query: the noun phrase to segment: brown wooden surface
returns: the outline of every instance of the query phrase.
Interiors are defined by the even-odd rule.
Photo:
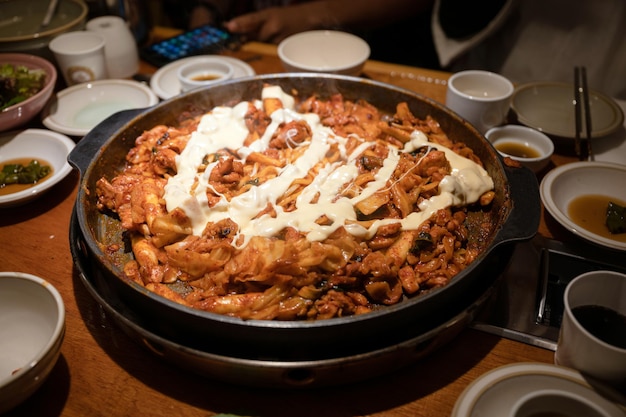
[[[357,384],[333,388],[297,391],[253,389],[230,385],[194,375],[162,360],[124,335],[94,301],[78,279],[69,250],[68,235],[70,216],[78,182],[78,174],[72,173],[44,196],[23,207],[0,209],[0,270],[31,273],[49,280],[61,293],[67,310],[66,333],[60,358],[49,378],[35,395],[8,416],[209,416],[221,413],[263,416],[449,416],[459,395],[469,383],[486,372],[502,365],[520,362],[553,362],[551,351],[504,339],[472,329],[465,330],[451,343],[415,364],[397,372]],[[444,101],[447,73],[369,61],[364,70],[365,76],[411,89],[440,101]],[[274,46],[252,43],[231,54],[248,61],[257,73],[271,73],[283,71]],[[557,165],[574,160],[570,156],[556,154],[552,162]],[[554,234],[543,218],[539,233],[550,237]],[[141,72],[151,72],[155,69],[142,63]]]

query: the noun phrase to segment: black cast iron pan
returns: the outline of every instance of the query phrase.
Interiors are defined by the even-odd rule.
[[[215,352],[244,356],[281,358],[287,360],[332,357],[371,351],[401,340],[421,329],[428,330],[435,323],[457,314],[457,309],[493,283],[506,264],[513,243],[533,237],[539,225],[540,205],[537,181],[532,172],[524,168],[511,168],[504,165],[501,158],[488,141],[471,125],[441,104],[408,90],[378,82],[354,77],[320,74],[276,74],[237,79],[206,89],[192,91],[151,108],[118,113],[101,123],[79,142],[68,158],[69,162],[81,171],[81,180],[76,202],[76,214],[81,232],[97,266],[108,278],[107,282],[126,304],[143,317],[149,317],[160,333],[196,345],[208,346]],[[102,177],[111,178],[123,168],[125,156],[137,136],[157,124],[177,125],[179,118],[203,113],[218,105],[232,105],[242,100],[258,98],[265,83],[282,86],[287,93],[296,91],[303,99],[314,93],[324,97],[339,92],[349,99],[365,99],[387,113],[394,113],[397,102],[406,101],[414,115],[421,118],[431,115],[438,121],[449,137],[466,142],[481,159],[495,183],[496,198],[488,210],[474,210],[468,217],[469,228],[487,222],[493,226],[488,234],[473,234],[484,247],[482,254],[446,286],[368,314],[334,319],[313,321],[278,321],[244,320],[188,308],[165,299],[126,279],[121,268],[131,254],[117,219],[100,213],[96,207],[95,182]],[[122,251],[110,253],[103,249],[113,243],[122,244]]]
[[[275,357],[255,357],[253,352],[246,352],[244,357],[238,357],[233,350],[222,350],[214,351],[212,346],[187,340],[179,337],[163,336],[150,317],[139,314],[124,302],[108,283],[109,277],[93,262],[82,235],[74,211],[70,224],[70,249],[82,283],[93,298],[122,331],[135,342],[162,359],[198,375],[234,384],[254,387],[300,389],[342,385],[375,378],[403,368],[425,357],[450,342],[477,316],[494,292],[494,287],[485,281],[484,292],[475,299],[467,298],[467,303],[458,305],[453,315],[431,323],[431,328],[413,329],[413,334],[407,332],[405,340],[396,340],[363,353],[335,352],[337,356],[321,358],[313,357],[305,359],[287,360]]]

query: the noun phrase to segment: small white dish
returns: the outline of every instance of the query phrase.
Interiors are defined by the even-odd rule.
[[[541,131],[549,135],[565,138],[575,138],[574,84],[551,82],[536,82],[522,85],[516,88],[512,98],[511,107],[516,114],[519,122],[525,125]],[[590,89],[589,94],[589,102],[592,119],[592,137],[596,138],[608,135],[621,127],[624,121],[624,114],[621,108],[612,98]]]
[[[626,250],[626,242],[607,238],[582,227],[573,220],[569,213],[570,203],[580,197],[594,195],[600,195],[615,199],[621,202],[626,202],[626,165],[602,162],[580,161],[560,166],[548,172],[541,181],[540,188],[540,193],[544,206],[551,216],[569,231],[586,240],[610,249]]]
[[[255,75],[255,71],[250,65],[245,62],[235,58],[222,56],[216,57],[212,55],[206,56],[195,56],[181,59],[170,63],[157,70],[151,79],[150,86],[156,95],[163,100],[169,99],[177,95],[181,94],[181,86],[177,76],[177,71],[180,66],[193,61],[205,59],[208,57],[218,58],[232,66],[234,71],[232,78],[238,78]]]
[[[554,145],[551,139],[546,135],[535,129],[524,126],[516,125],[506,125],[504,126],[492,128],[486,132],[485,136],[492,144],[501,155],[509,157],[519,162],[536,173],[541,171],[547,166],[554,151]]]
[[[177,72],[177,76],[183,92],[189,91],[193,89],[213,85],[231,79],[234,73],[234,67],[227,62],[217,57],[207,57],[201,60],[195,60],[185,63],[178,68]]]
[[[24,204],[38,197],[62,180],[71,172],[72,168],[67,161],[67,157],[76,144],[65,135],[43,129],[27,129],[21,131],[7,132],[0,135],[0,168],[8,161],[19,159],[36,159],[49,163],[52,169],[52,175],[40,181],[33,186],[24,190],[0,196],[0,207],[9,207]]]
[[[20,404],[36,391],[47,378],[58,359],[65,332],[65,306],[59,293],[48,281],[36,276],[18,272],[0,272],[0,353],[0,415]]]
[[[579,372],[572,369],[549,364],[524,362],[499,367],[486,373],[468,385],[459,397],[453,409],[451,417],[471,417],[488,416],[521,417],[525,405],[535,401],[535,406],[540,406],[539,397],[547,395],[552,396],[552,402],[543,403],[547,408],[532,410],[537,416],[549,411],[553,401],[562,401],[563,406],[568,401],[574,400],[582,404],[591,405],[597,413],[589,416],[600,417],[618,417],[623,416],[624,411],[616,404],[594,390]]]
[[[290,36],[279,43],[277,51],[284,68],[290,72],[318,72],[351,75],[359,75],[371,52],[369,45],[362,38],[346,32],[327,30],[315,30],[298,33]]]
[[[158,98],[150,88],[144,84],[136,81],[117,79],[108,79],[79,84],[60,91],[43,112],[43,124],[50,129],[65,134],[75,136],[84,136],[94,127],[113,114],[124,110],[149,107],[158,103]]]

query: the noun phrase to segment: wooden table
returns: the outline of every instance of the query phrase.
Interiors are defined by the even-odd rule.
[[[261,416],[449,416],[460,393],[476,378],[497,367],[518,362],[553,362],[553,352],[467,328],[452,342],[415,364],[388,375],[353,385],[331,388],[289,391],[245,388],[203,378],[165,362],[128,338],[103,312],[80,282],[71,257],[68,240],[68,230],[79,178],[75,171],[41,198],[23,207],[0,209],[0,270],[30,273],[47,279],[59,290],[65,302],[67,330],[60,358],[48,380],[29,400],[7,415],[14,416],[178,416],[209,416],[220,413]],[[444,101],[447,73],[371,61],[364,68],[365,76],[411,89],[440,101]],[[272,73],[282,71],[274,46],[250,43],[231,55],[247,60],[257,73]],[[558,228],[550,225],[543,216],[539,234],[552,238]],[[572,156],[556,154],[552,162],[557,165],[573,160]],[[154,68],[142,63],[141,72],[154,72]]]

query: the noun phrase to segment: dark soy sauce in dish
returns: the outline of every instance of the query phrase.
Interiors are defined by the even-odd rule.
[[[572,313],[576,319],[586,330],[599,339],[607,343],[622,349],[626,349],[626,316],[612,309],[606,307],[595,305],[584,305],[572,308]]]

